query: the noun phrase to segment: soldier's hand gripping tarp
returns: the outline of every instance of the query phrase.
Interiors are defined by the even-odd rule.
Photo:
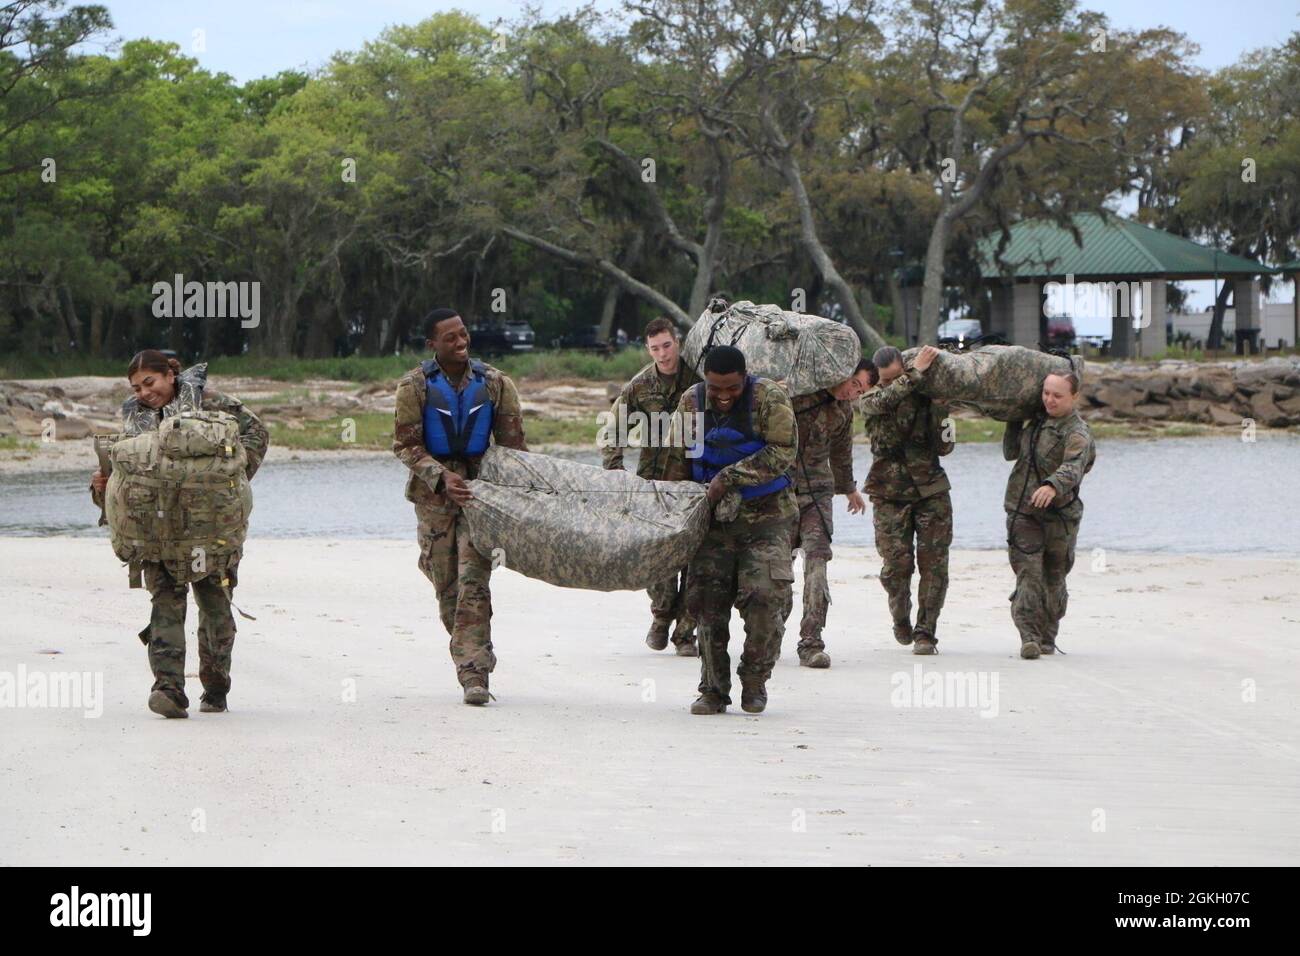
[[[944,405],[969,408],[996,420],[1006,422],[1031,419],[1041,408],[1042,382],[1048,374],[1074,372],[1082,379],[1084,359],[1077,355],[1067,358],[1019,346],[989,345],[962,353],[941,351],[922,376],[916,391]],[[905,362],[910,366],[919,349],[910,349],[903,353]]]
[[[560,586],[596,590],[642,590],[686,567],[708,528],[710,516],[704,485],[682,481],[649,481],[627,473],[493,445],[482,458],[478,478],[468,483],[475,499],[464,508],[472,540],[478,552],[526,576]]]
[[[715,299],[693,326],[685,341],[683,354],[684,360],[702,376],[704,359],[709,349],[718,345],[733,345],[744,354],[748,372],[757,376],[783,382],[792,398],[840,384],[851,377],[863,353],[856,333],[849,326],[827,319],[783,310],[777,305],[759,305],[745,300],[727,305],[724,299]]]

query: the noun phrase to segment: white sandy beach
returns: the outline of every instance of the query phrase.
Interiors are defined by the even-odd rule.
[[[409,541],[255,540],[249,543],[236,600],[256,621],[239,620],[229,715],[199,714],[194,606],[189,621],[190,720],[164,721],[144,708],[151,679],[137,632],[148,619],[148,593],[130,589],[105,540],[0,538],[0,674],[102,673],[102,716],[87,719],[79,708],[0,708],[0,864],[648,863],[653,864],[1294,864],[1300,861],[1300,560],[1108,554],[1104,574],[1081,554],[1060,641],[1066,656],[1021,662],[1006,603],[1013,580],[1002,553],[955,552],[938,657],[923,660],[923,674],[973,672],[988,693],[976,706],[903,707],[917,660],[890,638],[875,553],[842,549],[831,564],[833,599],[827,642],[835,667],[820,673],[797,667],[791,635],[773,677],[767,714],[692,717],[699,662],[648,650],[642,642],[649,615],[644,594],[564,591],[500,570],[494,577],[497,702],[481,710],[462,705],[431,588],[417,570],[414,534]]]

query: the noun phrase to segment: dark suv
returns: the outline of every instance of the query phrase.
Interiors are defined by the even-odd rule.
[[[498,323],[475,324],[469,328],[471,347],[474,351],[487,355],[498,355],[532,351],[535,341],[535,333],[528,322],[514,320]]]

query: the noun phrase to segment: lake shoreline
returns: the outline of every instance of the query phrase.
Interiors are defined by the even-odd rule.
[[[85,471],[88,476],[97,467],[92,438],[86,437],[49,442],[30,440],[12,447],[0,447],[0,476]],[[1098,442],[1182,439],[1190,437],[1211,437],[1241,442],[1242,429],[1230,426],[1189,426],[1190,431],[1175,426],[1145,426],[1134,423],[1121,434],[1111,431],[1115,423],[1104,423],[1109,427],[1097,436]],[[381,447],[297,448],[275,442],[274,436],[266,459],[271,462],[300,461],[340,461],[391,457],[391,451]],[[546,441],[530,444],[530,450],[546,454],[563,453],[595,449],[592,443]],[[1297,429],[1260,429],[1255,430],[1255,439],[1265,441],[1296,437]],[[996,423],[998,429],[995,436],[976,433],[962,440],[981,443],[1000,441],[1000,423]],[[855,435],[855,444],[865,443],[863,436]]]

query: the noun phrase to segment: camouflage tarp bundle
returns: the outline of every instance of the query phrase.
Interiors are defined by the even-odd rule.
[[[715,300],[693,326],[685,341],[683,355],[688,364],[702,376],[704,359],[711,346],[732,344],[744,353],[749,373],[776,381],[785,381],[791,396],[800,396],[839,384],[850,377],[862,356],[861,345],[856,334],[849,326],[827,319],[783,310],[777,305],[757,305],[746,300],[726,305],[724,300]]]
[[[1041,409],[1041,395],[1043,380],[1048,374],[1075,371],[1082,378],[1084,362],[1081,356],[1063,357],[1019,346],[990,345],[961,353],[941,351],[926,374],[919,392],[950,406],[966,407],[999,421],[1018,421],[1030,419]],[[909,365],[919,350],[910,349],[903,353]]]
[[[498,556],[511,570],[558,586],[596,590],[640,590],[686,567],[706,533],[710,518],[704,487],[694,482],[647,481],[630,473],[494,446],[483,456],[478,478],[468,483],[476,499],[465,509],[474,546],[486,557]]]
[[[240,554],[252,508],[251,490],[246,475],[247,458],[239,439],[238,419],[226,413],[188,410],[165,419],[157,428],[113,442],[109,455],[113,467],[105,495],[105,510],[116,557],[135,566],[141,561],[162,562],[178,581],[195,580],[226,566]]]

